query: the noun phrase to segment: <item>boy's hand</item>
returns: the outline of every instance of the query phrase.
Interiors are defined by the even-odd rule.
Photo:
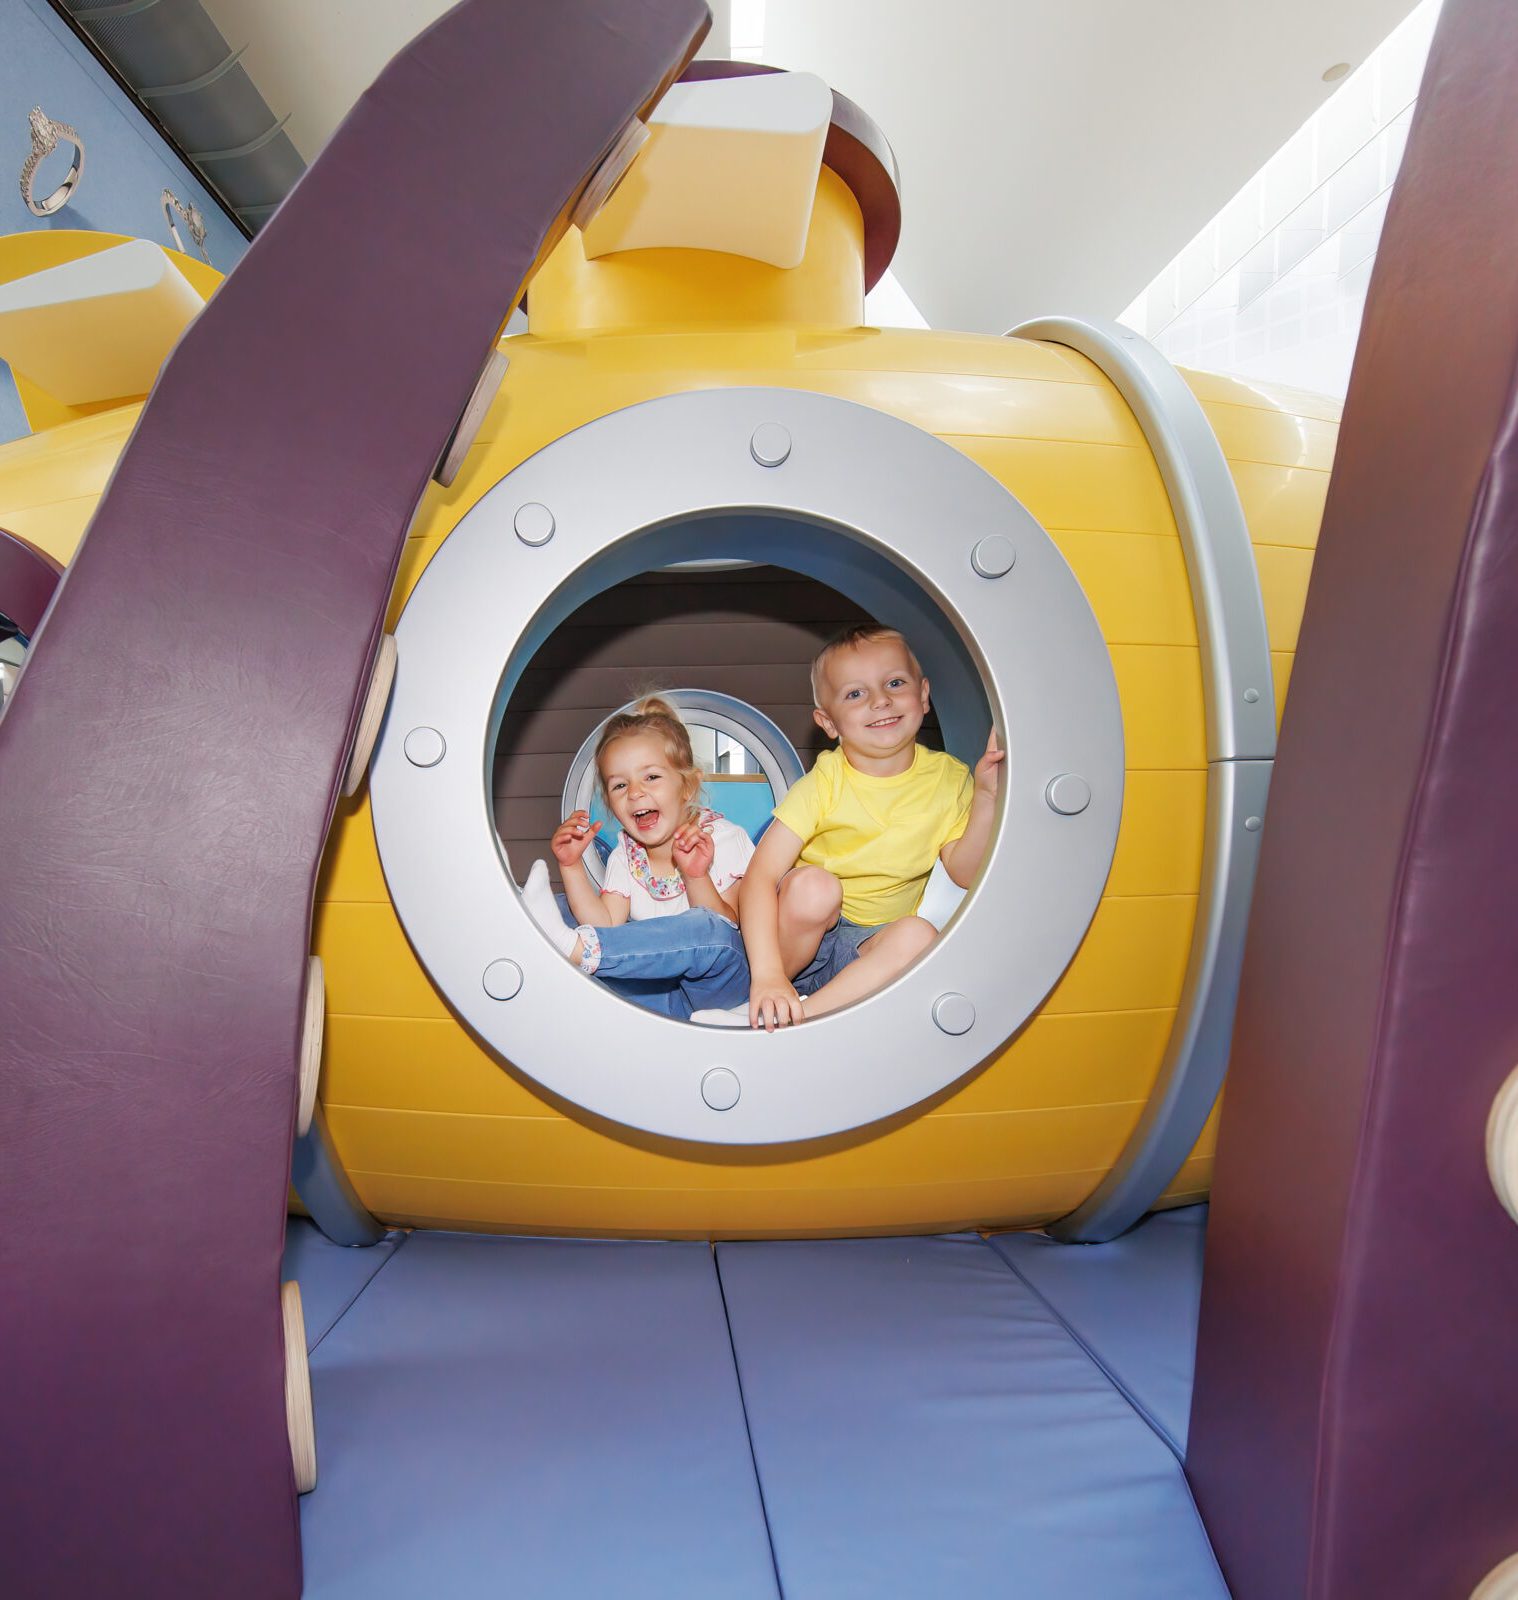
[[[999,770],[1005,759],[1006,752],[1000,748],[994,728],[989,734],[986,750],[974,768],[974,785],[976,790],[991,797],[996,795],[999,782]]]
[[[594,836],[600,831],[601,823],[591,824],[588,811],[576,810],[564,821],[551,837],[550,849],[557,862],[562,866],[572,865],[580,861]]]
[[[681,825],[673,835],[671,846],[674,863],[685,879],[708,877],[714,858],[714,846],[709,827],[704,827],[698,822],[693,821]]]
[[[774,980],[759,980],[753,984],[749,998],[749,1021],[752,1028],[762,1026],[772,1033],[777,1026],[785,1026],[806,1021],[806,1016],[801,999],[789,981],[781,977]]]

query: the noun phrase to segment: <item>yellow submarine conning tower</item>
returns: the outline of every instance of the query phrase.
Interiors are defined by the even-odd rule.
[[[340,809],[318,894],[313,944],[326,972],[322,1098],[295,1160],[300,1193],[333,1236],[362,1237],[368,1210],[388,1220],[539,1231],[716,1235],[890,1231],[1054,1222],[1075,1238],[1109,1236],[1147,1208],[1203,1195],[1274,735],[1311,561],[1338,408],[1310,397],[1177,372],[1129,330],[1070,318],[1027,324],[1007,339],[863,328],[863,290],[887,263],[900,220],[889,148],[858,111],[822,89],[797,265],[786,267],[690,245],[597,250],[683,140],[727,136],[671,95],[620,191],[583,234],[572,229],[531,283],[528,334],[503,341],[479,397],[413,527],[391,607],[400,667],[367,793]],[[490,811],[488,764],[510,683],[577,600],[633,572],[693,557],[754,559],[811,572],[907,630],[928,667],[949,748],[972,754],[994,721],[1012,748],[998,845],[963,910],[917,969],[855,1010],[772,1039],[668,1024],[581,982],[532,928],[507,879]],[[66,559],[92,503],[83,492],[60,514],[52,440],[99,491],[136,412],[128,405],[0,451],[0,522]],[[804,146],[807,84],[790,83],[790,145]]]

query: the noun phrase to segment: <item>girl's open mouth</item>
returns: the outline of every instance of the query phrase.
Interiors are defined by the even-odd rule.
[[[632,819],[635,827],[640,831],[648,831],[657,826],[661,815],[660,809],[654,808],[649,808],[633,812]]]

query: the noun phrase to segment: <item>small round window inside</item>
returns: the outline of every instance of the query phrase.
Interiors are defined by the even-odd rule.
[[[775,804],[802,774],[802,762],[787,736],[763,713],[736,697],[709,691],[680,688],[658,691],[680,713],[690,733],[693,754],[703,777],[699,804],[739,826],[756,841],[768,823]],[[587,869],[598,883],[602,880],[604,863],[619,838],[620,828],[606,804],[594,769],[594,753],[604,721],[590,732],[571,764],[560,807],[565,816],[579,809],[588,811],[592,824],[600,824],[593,849],[585,857]],[[630,701],[618,711],[635,711],[639,701]]]

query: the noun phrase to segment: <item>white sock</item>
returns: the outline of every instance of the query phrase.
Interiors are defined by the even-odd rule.
[[[749,1027],[747,1003],[735,1007],[723,1009],[706,1009],[695,1011],[690,1018],[691,1022],[709,1026],[726,1027]]]
[[[539,859],[532,864],[522,889],[522,899],[530,914],[555,948],[567,959],[570,955],[578,938],[576,932],[565,924],[550,883],[546,861]]]

